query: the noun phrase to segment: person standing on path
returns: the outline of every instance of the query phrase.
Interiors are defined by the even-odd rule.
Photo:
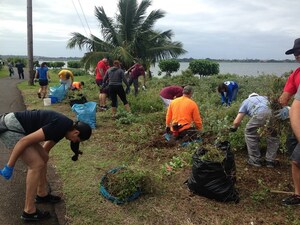
[[[16,67],[18,71],[19,79],[24,79],[24,67],[25,67],[23,63],[19,61],[16,63]]]
[[[57,112],[48,110],[25,110],[27,111],[13,112],[1,116],[1,127],[6,127],[7,129],[0,132],[0,141],[9,149],[13,149],[7,163],[0,173],[4,178],[8,180],[12,177],[15,164],[20,157],[28,167],[26,183],[26,196],[24,210],[21,219],[28,221],[37,221],[51,217],[48,211],[40,211],[36,208],[35,203],[57,203],[62,199],[58,196],[54,196],[48,192],[46,175],[47,173],[47,164],[49,157],[49,152],[61,139],[65,138],[71,141],[71,148],[75,154],[72,158],[75,162],[80,154],[79,147],[79,143],[90,138],[92,131],[89,125],[79,121],[74,123],[71,119]]]

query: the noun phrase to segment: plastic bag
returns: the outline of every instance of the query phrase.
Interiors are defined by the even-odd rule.
[[[66,91],[64,87],[64,85],[59,85],[61,86],[54,86],[49,88],[50,90],[50,91],[49,95],[53,97],[56,97],[58,102],[60,102],[64,99],[66,95]]]
[[[223,202],[235,201],[233,202],[238,203],[240,199],[237,191],[234,186],[236,179],[235,175],[236,169],[235,165],[234,156],[230,149],[230,145],[229,142],[221,142],[217,147],[220,151],[224,151],[225,157],[223,162],[215,162],[201,159],[203,155],[207,153],[207,150],[203,148],[200,148],[194,153],[193,158],[192,174],[191,175],[187,182],[189,189],[194,193],[212,199]]]
[[[95,102],[87,102],[83,104],[74,104],[72,107],[72,111],[76,113],[77,120],[89,124],[92,129],[96,128],[96,109],[97,103]]]

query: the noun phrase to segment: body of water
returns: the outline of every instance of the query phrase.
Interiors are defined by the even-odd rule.
[[[221,62],[219,63],[220,67],[220,74],[226,74],[228,73],[233,74],[244,75],[253,76],[267,74],[273,74],[279,76],[280,76],[286,72],[291,72],[289,71],[294,70],[299,67],[300,67],[300,64],[295,62],[296,63],[284,63],[286,62],[278,63],[264,63],[260,62],[258,63],[236,62]],[[182,62],[181,61],[179,70],[176,72],[172,73],[172,75],[181,74],[181,71],[185,70],[188,68],[189,64],[188,62]],[[153,75],[156,76],[160,70],[157,64],[154,68],[153,65],[150,69]],[[161,75],[165,75],[164,71]]]

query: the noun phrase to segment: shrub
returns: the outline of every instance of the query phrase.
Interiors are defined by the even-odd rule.
[[[67,64],[68,68],[82,68],[82,63],[79,61],[68,61]]]
[[[189,68],[194,74],[198,74],[201,76],[206,76],[216,74],[220,73],[219,72],[219,64],[216,62],[211,61],[207,60],[194,60],[189,63]]]
[[[178,60],[174,59],[169,59],[171,60],[161,60],[158,65],[161,71],[166,72],[167,77],[168,76],[171,76],[171,73],[174,72],[178,71],[180,67],[180,62],[179,64]]]

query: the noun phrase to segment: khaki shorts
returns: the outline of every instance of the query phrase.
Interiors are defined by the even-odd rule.
[[[6,115],[5,116],[4,120],[7,128],[14,131],[7,131],[5,132],[0,134],[0,140],[5,146],[5,147],[9,149],[13,149],[16,144],[21,138],[25,136],[25,132],[23,128],[19,122],[16,118],[14,114],[15,113],[10,113]]]

